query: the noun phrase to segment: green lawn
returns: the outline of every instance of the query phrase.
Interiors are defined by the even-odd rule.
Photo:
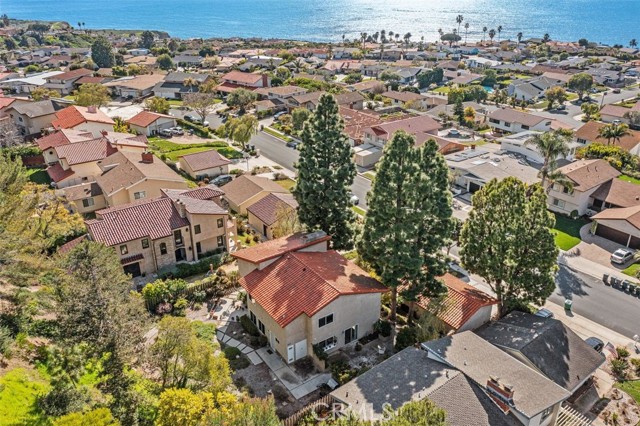
[[[45,184],[47,185],[51,183],[51,179],[48,174],[44,169],[39,169],[33,168],[31,169],[27,169],[27,173],[30,181],[36,183],[41,184]]]
[[[580,229],[588,222],[584,219],[573,219],[563,215],[555,214],[556,224],[552,232],[554,233],[556,245],[563,250],[568,250],[580,243]]]
[[[37,396],[45,392],[49,385],[36,370],[27,370],[23,368],[17,368],[10,371],[0,378],[0,426],[27,425],[36,425],[45,424],[44,420],[35,405]]]
[[[295,181],[294,181],[290,179],[282,179],[284,180],[280,180],[274,181],[285,189],[289,191],[293,190],[292,189],[295,185]]]
[[[357,206],[352,206],[352,210],[358,214],[359,215],[364,217],[366,215],[366,211],[363,209]]]
[[[286,142],[291,142],[292,138],[288,136],[282,134],[269,127],[264,127],[263,130],[266,133],[277,138],[282,140]]]
[[[640,380],[633,381],[627,381],[614,384],[618,388],[629,394],[633,398],[634,398],[637,403],[640,403]]]
[[[449,86],[441,86],[443,87],[439,87],[434,90],[433,91],[433,92],[442,94],[446,94],[450,92],[450,90],[451,90]]]
[[[226,142],[218,141],[194,144],[178,144],[164,139],[154,138],[150,138],[150,149],[157,155],[164,154],[169,159],[176,162],[180,156],[209,150],[212,148],[216,149],[222,155],[230,159],[238,158],[242,158],[242,154],[238,151],[230,147]]]
[[[640,264],[636,264],[638,263],[631,265],[622,271],[625,274],[632,277],[637,277],[637,274],[640,270]]]
[[[374,181],[376,176],[374,172],[366,172],[362,175],[366,178],[372,181],[372,182]]]
[[[624,175],[620,175],[618,178],[625,181],[640,185],[640,179],[635,178],[630,176]]]

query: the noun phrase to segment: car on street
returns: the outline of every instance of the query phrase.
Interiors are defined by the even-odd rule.
[[[632,250],[620,248],[621,249],[618,249],[612,254],[610,259],[612,263],[622,265],[633,259],[634,255],[634,253]]]
[[[544,308],[542,308],[538,310],[534,315],[544,318],[554,318],[554,316],[553,312],[548,309]]]
[[[286,146],[292,148],[297,148],[299,144],[299,142],[293,140],[286,143]]]
[[[620,88],[616,88],[611,91],[615,94],[619,94],[621,93],[621,89]]]
[[[167,137],[169,138],[173,136],[173,133],[171,129],[163,129],[158,132],[158,133],[160,136]]]
[[[168,129],[173,133],[171,134],[178,135],[184,135],[184,132],[182,128],[178,126]]]
[[[349,199],[351,204],[354,205],[358,205],[360,201],[358,197],[354,194],[350,192],[349,194],[348,194],[350,198]]]
[[[233,177],[232,176],[227,174],[228,175],[221,175],[214,178],[209,182],[219,187],[224,185],[232,181]]]
[[[604,347],[604,342],[598,338],[594,337],[590,337],[585,340],[587,344],[599,353],[602,353],[602,351]]]
[[[190,122],[194,122],[196,120],[194,116],[190,115],[189,116],[188,114],[183,117],[184,119],[185,120]]]

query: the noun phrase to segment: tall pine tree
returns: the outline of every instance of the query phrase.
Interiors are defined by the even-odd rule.
[[[403,294],[406,300],[415,301],[420,294],[432,296],[442,293],[443,287],[435,277],[444,273],[444,261],[441,250],[450,234],[452,226],[451,196],[448,190],[448,169],[434,142],[429,140],[421,149],[414,149],[415,137],[399,130],[385,147],[384,151],[369,198],[369,210],[366,217],[363,233],[357,247],[361,258],[370,264],[385,286],[391,288],[391,319],[395,320],[399,287],[407,285]]]
[[[338,112],[338,105],[333,95],[322,95],[314,115],[305,123],[302,135],[302,145],[298,167],[298,180],[293,192],[299,205],[298,214],[301,222],[310,230],[322,230],[332,237],[333,249],[347,249],[353,246],[353,232],[352,223],[356,220],[350,204],[349,189],[356,174],[355,165],[352,160],[352,153],[347,137],[343,132],[344,126]]]
[[[513,176],[501,181],[492,180],[472,196],[473,208],[461,231],[461,258],[464,265],[470,272],[477,274],[485,279],[497,296],[501,315],[508,313],[512,309],[532,303],[542,304],[552,293],[555,287],[554,279],[557,268],[557,260],[558,252],[551,229],[554,225],[554,217],[546,208],[547,197],[541,185],[528,186]]]

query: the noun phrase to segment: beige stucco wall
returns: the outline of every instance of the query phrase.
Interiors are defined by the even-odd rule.
[[[162,196],[161,189],[188,189],[188,184],[176,174],[176,180],[163,180],[147,179],[133,185],[128,188],[124,188],[106,197],[107,199],[108,205],[112,207],[137,201],[135,198],[135,193],[138,192],[145,191],[146,195],[144,199],[156,198]]]
[[[95,201],[93,206],[85,207],[83,205],[83,200],[81,199],[70,202],[69,206],[72,212],[77,213],[84,214],[91,213],[104,208],[107,207],[105,198],[102,194],[94,197],[86,197],[91,198]]]
[[[590,197],[598,188],[597,186],[586,191],[582,191],[574,190],[572,194],[562,192],[562,186],[558,185],[554,185],[548,193],[548,208],[553,211],[569,215],[572,211],[577,210],[580,216],[586,214],[590,201]],[[553,205],[553,199],[556,198],[565,202],[564,208]]]
[[[186,172],[190,176],[195,179],[199,176],[215,177],[220,175],[229,173],[229,166],[225,165],[218,167],[206,169],[195,171],[190,167],[188,163],[180,159],[180,169]]]
[[[72,128],[81,131],[92,132],[93,136],[97,138],[102,136],[100,131],[106,131],[113,132],[113,125],[104,123],[92,122],[86,122]]]
[[[79,184],[85,182],[90,182],[95,180],[95,177],[101,174],[101,170],[97,164],[97,162],[90,162],[72,165],[70,167],[65,159],[61,159],[60,162],[64,170],[70,169],[75,173],[68,178],[58,183],[58,187],[61,188]]]
[[[220,248],[217,242],[217,237],[222,235],[224,243],[224,248],[228,248],[228,234],[227,223],[228,215],[215,215],[193,214],[187,213],[187,216],[191,225],[191,230],[193,233],[193,249],[196,254],[196,243],[200,242],[203,254],[204,253]],[[195,234],[194,229],[196,225],[200,225],[201,233]],[[218,228],[218,219],[222,219],[222,226]]]
[[[237,212],[242,215],[248,214],[246,208],[270,194],[270,192],[266,191],[262,191],[251,197],[245,200],[238,205],[234,203],[227,199],[229,206],[233,211]]]
[[[253,228],[259,233],[264,236],[268,239],[272,239],[272,232],[271,227],[267,227],[267,232],[265,236],[264,229],[264,222],[263,222],[250,212],[248,210],[247,215],[248,213],[248,219],[249,225]]]

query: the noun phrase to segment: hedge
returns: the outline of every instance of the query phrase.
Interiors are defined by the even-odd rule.
[[[197,262],[193,263],[179,263],[175,265],[170,269],[158,275],[160,279],[175,278],[185,278],[190,276],[207,272],[210,268],[210,264],[215,269],[222,265],[225,259],[225,254],[217,254],[212,256],[203,258]]]
[[[259,331],[257,327],[251,320],[247,315],[243,315],[240,319],[240,323],[243,329],[252,336],[258,336],[260,335]]]
[[[198,136],[206,138],[212,138],[212,132],[207,128],[188,121],[183,119],[178,119],[177,121],[180,126],[189,129],[193,130],[194,134],[198,135]]]

